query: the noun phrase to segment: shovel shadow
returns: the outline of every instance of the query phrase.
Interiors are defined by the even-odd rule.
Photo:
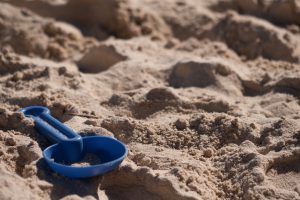
[[[53,200],[60,199],[70,195],[77,195],[81,197],[91,196],[97,199],[99,199],[98,191],[102,180],[102,176],[98,176],[90,178],[80,179],[73,179],[62,176],[52,171],[48,166],[44,160],[45,159],[40,159],[37,163],[37,175],[40,179],[48,182],[52,184],[53,186],[50,193],[50,198]]]

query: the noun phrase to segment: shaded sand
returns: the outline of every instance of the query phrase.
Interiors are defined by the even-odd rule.
[[[89,153],[90,154],[86,154],[79,162],[73,163],[72,162],[71,166],[78,167],[82,167],[94,165],[98,165],[101,164],[101,160],[100,159],[97,155]]]
[[[11,0],[0,5],[0,199],[76,199],[134,199],[189,199],[300,199],[300,107],[299,103],[300,91],[300,21],[298,1],[275,1],[229,0],[216,1],[180,0],[104,0],[40,1]],[[42,150],[51,144],[34,129],[33,122],[15,111],[30,105],[48,106],[54,116],[84,136],[103,135],[114,137],[125,143],[129,151],[128,156],[117,170],[102,176],[81,180],[70,180],[55,173],[48,168],[42,158]]]

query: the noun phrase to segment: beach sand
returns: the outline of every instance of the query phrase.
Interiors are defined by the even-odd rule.
[[[47,0],[12,0],[0,2],[0,199],[62,199],[66,200],[93,199],[125,200],[154,199],[186,200],[205,199],[300,199],[300,5],[298,0],[224,0],[220,1],[178,0]],[[104,175],[81,180],[72,180],[52,172],[42,158],[42,150],[52,144],[35,130],[33,122],[16,111],[30,105],[48,106],[53,116],[84,136],[103,135],[114,137],[126,144],[129,154],[117,170]]]

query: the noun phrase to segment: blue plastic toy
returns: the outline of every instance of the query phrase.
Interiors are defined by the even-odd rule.
[[[30,106],[20,110],[25,116],[33,119],[37,130],[55,144],[47,148],[43,152],[43,156],[50,168],[60,174],[72,178],[84,178],[103,174],[112,170],[119,166],[128,153],[125,145],[119,141],[113,138],[104,136],[96,136],[82,137],[72,130],[51,116],[48,108],[40,106]],[[92,154],[97,156],[101,162],[100,164],[85,166],[71,166],[72,163],[78,162],[87,154]]]

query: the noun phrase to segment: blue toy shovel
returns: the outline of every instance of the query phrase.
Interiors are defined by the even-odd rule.
[[[72,130],[51,116],[48,108],[40,106],[30,106],[20,110],[25,116],[33,119],[37,130],[55,144],[47,148],[43,152],[43,156],[50,168],[61,175],[72,178],[84,178],[103,174],[112,170],[119,166],[128,153],[125,145],[119,141],[113,138],[104,136],[94,136],[82,137]],[[85,166],[72,166],[71,164],[78,162],[87,154],[91,154],[97,156],[100,160],[100,164]]]

